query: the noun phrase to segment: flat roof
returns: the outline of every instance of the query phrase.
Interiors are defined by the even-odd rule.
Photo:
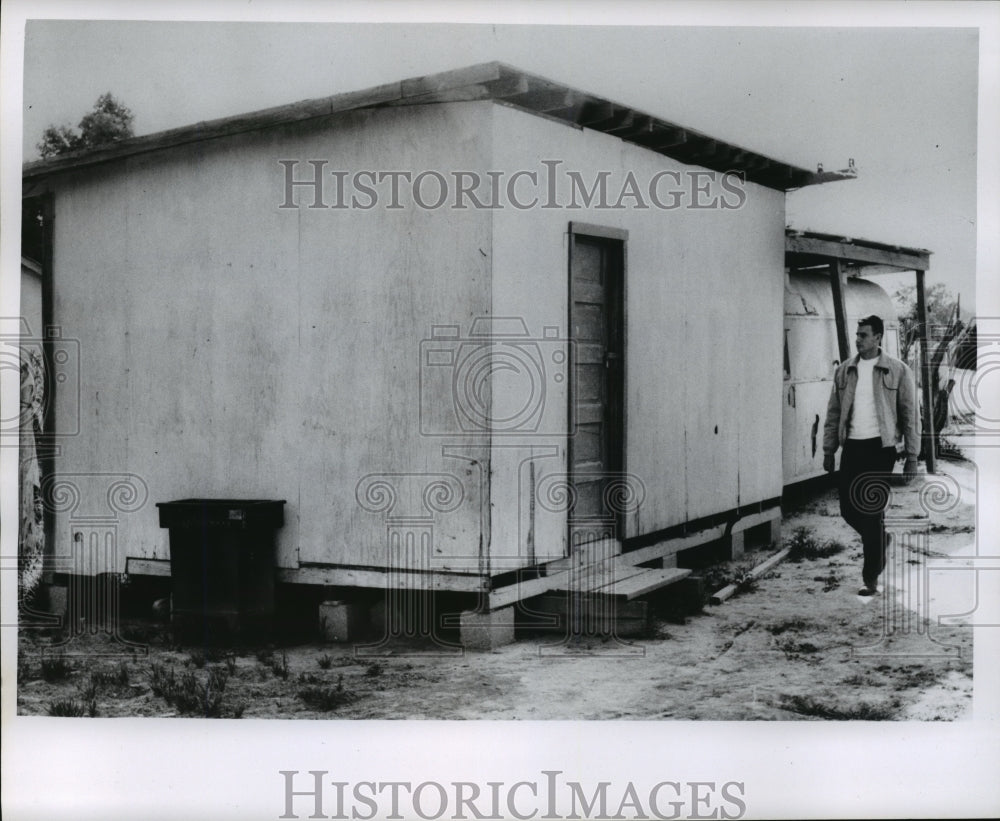
[[[929,269],[930,251],[868,240],[810,231],[803,231],[786,228],[785,259],[786,266],[798,270],[828,266],[832,260],[840,260],[852,273],[865,275]]]
[[[131,156],[361,109],[480,100],[490,100],[577,127],[585,127],[614,136],[676,160],[714,170],[743,172],[747,180],[782,192],[828,181],[855,178],[854,168],[835,172],[809,171],[717,139],[638,110],[523,71],[499,62],[490,62],[364,89],[204,122],[116,142],[103,148],[74,152],[24,164],[23,179],[28,182],[72,170],[94,166]]]

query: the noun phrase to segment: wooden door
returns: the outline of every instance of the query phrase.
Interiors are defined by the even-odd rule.
[[[624,239],[570,231],[570,330],[573,343],[570,395],[570,433],[568,453],[569,475],[576,495],[569,518],[580,530],[571,534],[571,545],[607,537],[623,538],[621,511],[614,509],[614,493],[607,493],[610,480],[621,479],[624,466]]]

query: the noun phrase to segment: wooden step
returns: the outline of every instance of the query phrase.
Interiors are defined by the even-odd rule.
[[[597,572],[586,574],[560,574],[561,578],[552,586],[553,590],[595,594],[630,600],[683,579],[692,573],[690,569],[674,568],[644,568],[625,565],[614,568],[608,567],[606,572]]]
[[[593,592],[605,595],[631,600],[645,594],[674,583],[690,575],[692,570],[683,568],[666,568],[662,569],[648,569],[643,573],[618,580],[605,587],[599,588]]]

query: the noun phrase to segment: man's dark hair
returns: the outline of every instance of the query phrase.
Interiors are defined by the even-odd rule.
[[[863,318],[858,321],[858,327],[865,326],[865,325],[870,326],[873,334],[874,335],[884,336],[884,325],[882,319],[876,315],[872,315],[867,317]]]

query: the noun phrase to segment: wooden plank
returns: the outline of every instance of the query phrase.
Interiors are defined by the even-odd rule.
[[[925,293],[924,271],[916,271],[916,282],[918,322],[918,337],[920,344],[919,356],[920,360],[923,413],[926,421],[922,433],[924,444],[927,472],[931,474],[936,472],[935,438],[933,428],[933,409],[932,384],[933,380],[930,375],[927,329],[928,329]]]
[[[652,545],[623,553],[621,558],[634,564],[642,564],[694,547],[700,546],[722,538],[725,533],[725,525],[718,525],[695,533],[657,543]]]
[[[674,149],[687,143],[687,133],[680,129],[671,131],[664,131],[658,132],[663,136],[651,138],[645,145],[649,148],[658,152],[662,152],[668,149]]]
[[[829,274],[831,286],[840,361],[845,362],[851,357],[846,324],[846,281],[838,259],[833,259],[829,266]]]
[[[576,342],[574,345],[575,357],[576,362],[582,364],[604,364],[604,349],[601,343]]]
[[[600,424],[603,420],[603,410],[601,405],[597,405],[579,404],[576,409],[576,420],[577,426],[588,424]]]
[[[785,548],[750,570],[748,575],[754,578],[761,576],[787,557],[791,551],[791,548]],[[733,595],[737,589],[737,585],[728,585],[711,596],[709,600],[711,604],[719,604],[725,601]]]
[[[395,107],[456,102],[466,102],[501,98],[526,92],[529,88],[527,79],[518,77],[506,77],[492,82],[459,86],[454,88],[446,88],[434,91],[406,96],[390,101],[386,105]]]
[[[501,96],[504,102],[526,108],[532,111],[546,113],[568,109],[572,107],[574,102],[574,96],[572,92],[566,89],[534,89],[530,87],[525,93]]]
[[[475,574],[460,574],[435,571],[426,572],[416,571],[395,571],[390,575],[387,571],[344,567],[307,566],[296,568],[279,568],[276,575],[278,582],[336,586],[389,589],[391,580],[393,589],[439,590],[461,592],[480,592],[486,588],[488,577]]]
[[[490,62],[432,74],[405,80],[401,84],[401,92],[403,97],[409,97],[438,92],[459,87],[499,80],[502,76],[500,63]]]
[[[774,520],[781,517],[781,510],[779,506],[765,511],[745,516],[739,519],[732,527],[731,532],[736,533],[744,531],[748,529]]]
[[[596,592],[630,600],[678,581],[690,575],[692,570],[682,568],[666,568],[649,570],[642,574],[616,582],[605,588],[600,588]]]
[[[615,239],[625,241],[628,239],[628,230],[624,229],[616,228],[578,221],[571,221],[569,227],[570,233],[584,237],[599,237],[609,239]]]
[[[615,108],[613,104],[607,101],[591,98],[586,101],[580,112],[575,119],[577,124],[590,127],[594,127],[601,123],[611,121],[615,115]]]
[[[822,239],[810,236],[786,236],[785,253],[796,253],[811,254],[835,259],[891,265],[903,270],[927,270],[929,266],[929,252],[921,253],[903,249],[897,251],[874,248],[848,242]]]
[[[617,136],[622,133],[630,130],[634,127],[636,114],[633,110],[628,109],[620,112],[615,123],[601,129],[603,132],[613,136]]]
[[[511,605],[518,601],[556,589],[570,573],[567,569],[558,573],[533,579],[527,579],[490,591],[487,596],[487,602],[490,610],[494,610]]]
[[[171,577],[171,565],[169,560],[149,559],[130,557],[126,557],[125,573],[129,575],[146,576],[167,577]]]
[[[604,300],[604,288],[602,284],[596,281],[575,279],[573,285],[573,297],[575,302],[585,304],[603,304]]]
[[[612,562],[589,566],[576,573],[571,573],[566,584],[554,589],[576,592],[604,592],[603,589],[623,581],[651,572],[650,568],[642,568],[629,565],[620,568]]]

